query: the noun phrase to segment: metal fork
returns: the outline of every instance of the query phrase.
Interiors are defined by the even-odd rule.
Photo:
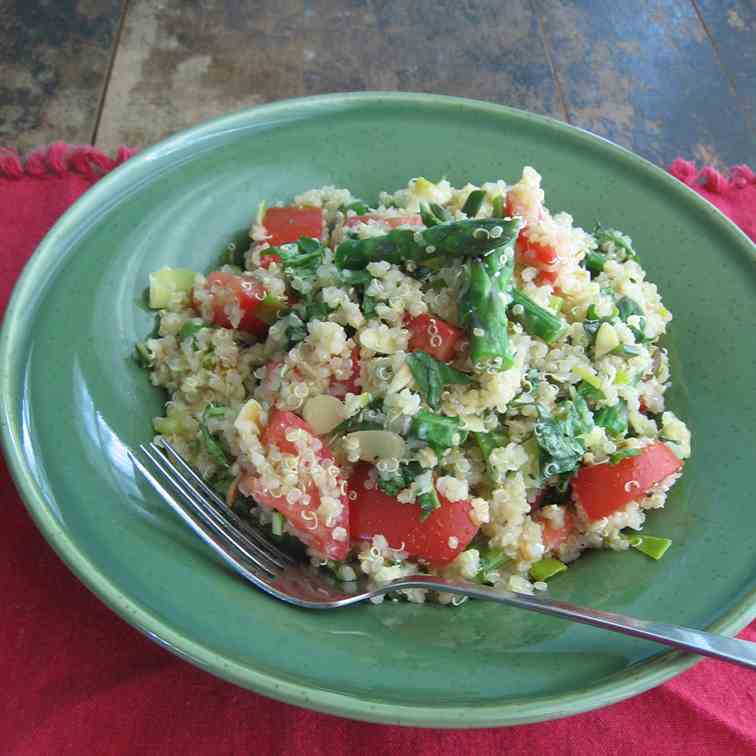
[[[417,575],[401,578],[376,588],[368,588],[364,579],[345,584],[331,579],[307,565],[298,563],[260,532],[241,519],[204,482],[168,442],[162,441],[160,446],[154,443],[139,446],[150,468],[131,453],[133,463],[176,514],[219,556],[237,573],[263,591],[285,602],[308,609],[330,609],[347,606],[402,589],[423,588],[492,601],[602,628],[657,642],[687,651],[732,662],[756,669],[756,644],[671,624],[643,620],[575,605],[547,597],[521,594],[464,581],[452,581],[437,576]]]

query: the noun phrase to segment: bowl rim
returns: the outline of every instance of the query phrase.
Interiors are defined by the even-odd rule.
[[[283,100],[224,115],[177,133],[140,152],[88,189],[57,221],[29,259],[10,296],[0,334],[0,381],[2,442],[11,473],[24,504],[45,538],[73,573],[110,608],[138,630],[179,657],[226,680],[278,700],[323,712],[371,722],[445,728],[469,728],[523,724],[568,716],[609,705],[652,688],[696,664],[701,658],[677,651],[664,651],[628,670],[574,692],[484,705],[417,705],[348,695],[265,673],[226,658],[156,617],[137,598],[128,596],[89,561],[52,514],[25,453],[16,410],[23,394],[15,365],[24,357],[18,348],[28,331],[22,313],[34,305],[37,282],[51,274],[50,264],[58,246],[69,247],[98,215],[107,210],[115,199],[151,177],[160,158],[189,149],[218,134],[271,123],[291,115],[302,117],[341,107],[384,103],[423,108],[474,110],[486,115],[503,116],[519,125],[538,124],[644,172],[646,178],[676,193],[729,235],[734,243],[756,263],[756,248],[747,236],[714,206],[658,166],[600,136],[549,117],[485,101],[426,93],[368,91],[329,94]],[[712,632],[733,636],[756,617],[756,588],[744,595],[733,608],[705,629]]]

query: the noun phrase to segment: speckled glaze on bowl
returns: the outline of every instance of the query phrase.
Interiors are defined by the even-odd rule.
[[[716,210],[656,167],[606,141],[549,119],[485,103],[431,95],[366,93],[286,101],[225,117],[173,137],[131,159],[77,202],[43,241],[18,284],[6,316],[0,349],[3,440],[14,478],[37,525],[71,569],[117,613],[176,654],[228,680],[290,703],[366,720],[445,727],[504,725],[559,717],[602,706],[650,688],[693,664],[695,659],[646,642],[483,603],[469,603],[458,609],[400,604],[358,607],[326,613],[293,609],[256,592],[223,568],[167,510],[137,475],[125,453],[150,435],[150,418],[159,412],[161,397],[131,359],[132,345],[152,328],[152,316],[137,306],[149,272],[165,264],[206,270],[228,242],[243,235],[260,199],[285,200],[305,189],[333,183],[370,198],[417,175],[460,182],[516,177],[525,163],[542,171],[550,209],[567,209],[581,225],[591,227],[595,218],[631,234],[651,280],[658,283],[675,318],[668,341],[676,383],[667,400],[694,431],[694,454],[665,511],[651,514],[646,530],[675,540],[664,560],[657,563],[637,553],[596,553],[585,556],[552,584],[553,596],[603,609],[734,634],[756,615],[756,514],[752,490],[756,433],[754,340],[756,285],[753,244]]]

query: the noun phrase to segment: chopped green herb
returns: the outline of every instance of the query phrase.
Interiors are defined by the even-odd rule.
[[[576,389],[577,393],[587,401],[599,401],[605,399],[605,395],[600,389],[595,387],[585,380],[581,380]]]
[[[485,461],[488,462],[490,456],[494,449],[506,446],[509,442],[508,436],[502,432],[498,431],[490,432],[473,432],[472,435],[483,455]]]
[[[431,408],[436,409],[440,407],[442,393],[445,386],[451,384],[468,384],[472,382],[471,377],[437,360],[430,355],[422,351],[416,351],[407,355],[406,361],[421,394]]]
[[[637,258],[636,253],[632,246],[631,239],[617,229],[605,228],[597,222],[593,230],[593,235],[599,248],[606,252],[614,253],[620,261]]]
[[[135,346],[134,357],[139,365],[144,368],[151,368],[153,363],[153,356],[146,343],[138,342]]]
[[[295,244],[285,244],[279,247],[271,247],[266,250],[266,254],[275,254],[279,256],[285,273],[291,278],[296,278],[304,281],[308,281],[313,278],[322,262],[325,249],[317,240],[302,236]]]
[[[643,316],[645,311],[633,300],[626,296],[624,296],[618,300],[616,304],[619,316],[625,323],[631,315]]]
[[[445,449],[459,446],[465,442],[468,433],[462,429],[461,422],[458,417],[450,417],[437,414],[421,409],[412,419],[410,431],[415,438],[426,442],[438,453],[442,453]]]
[[[477,582],[483,583],[487,582],[486,576],[491,572],[497,569],[505,563],[508,559],[502,548],[498,548],[482,549],[480,553],[479,569],[475,578]]]
[[[425,520],[433,511],[441,506],[430,471],[424,469],[418,462],[414,462],[402,463],[396,472],[388,476],[378,475],[377,481],[378,487],[388,495],[396,497],[400,491],[408,487],[414,482],[416,483],[415,501],[421,510],[421,520]]]
[[[642,449],[632,448],[626,448],[628,449],[623,449],[612,454],[610,458],[610,463],[613,465],[618,463],[623,459],[637,456],[641,453]]]
[[[376,312],[376,305],[381,301],[367,294],[364,294],[362,301],[362,310],[363,314],[366,318],[370,318],[374,316]]]
[[[245,257],[246,253],[249,248],[248,238],[245,242],[237,242],[233,241],[229,243],[222,253],[220,260],[220,264],[237,268],[241,271],[245,264]]]
[[[207,419],[210,418],[223,416],[226,412],[226,408],[209,402],[204,411],[200,423],[200,434],[201,440],[209,456],[219,465],[226,468],[230,466],[230,461],[225,450],[218,440],[216,440],[210,432],[207,426]]]
[[[341,282],[350,286],[360,285],[367,286],[372,282],[373,276],[366,270],[356,270],[340,269],[338,273]]]
[[[624,400],[619,400],[616,404],[609,407],[604,407],[596,413],[595,420],[596,424],[606,429],[607,433],[612,436],[617,437],[623,436],[627,433],[628,425],[627,406]]]
[[[525,381],[529,383],[531,387],[528,393],[537,390],[539,386],[543,379],[540,371],[536,368],[530,368],[526,373],[525,377]]]
[[[208,417],[211,418],[217,418],[225,416],[227,412],[227,407],[211,402],[205,407],[203,414],[203,419]]]
[[[361,410],[351,417],[346,419],[331,431],[331,438],[361,430],[380,430],[384,428],[383,424],[369,417],[374,413],[382,410],[383,404],[382,399],[377,398],[372,400]]]
[[[492,217],[504,217],[505,213],[505,209],[504,205],[505,199],[503,195],[498,195],[492,199]]]
[[[364,201],[358,199],[347,205],[341,207],[342,212],[353,211],[358,215],[364,215],[369,212],[370,208]]]
[[[288,349],[290,349],[298,343],[306,338],[307,334],[307,328],[300,318],[294,313],[289,314],[286,329],[286,336],[288,340]]]
[[[421,521],[426,520],[432,512],[441,507],[441,503],[435,490],[435,487],[429,491],[424,493],[418,493],[416,496],[416,503],[420,506],[421,512]]]
[[[378,487],[390,496],[397,496],[400,491],[408,487],[422,471],[420,464],[416,462],[402,463],[396,472],[390,475],[386,476],[379,474],[377,480]]]
[[[208,326],[204,323],[190,320],[183,324],[179,332],[179,338],[183,339],[191,337]]]
[[[554,576],[567,570],[567,566],[559,560],[554,558],[546,558],[538,561],[533,564],[530,569],[530,577],[535,581],[545,581]]]
[[[585,452],[585,445],[578,436],[588,431],[592,425],[590,414],[582,397],[575,397],[581,401],[577,407],[574,402],[564,401],[558,406],[556,415],[552,416],[542,404],[536,404],[538,419],[535,425],[535,436],[541,451],[541,468],[544,478],[548,479],[558,474],[571,473],[577,469]]]

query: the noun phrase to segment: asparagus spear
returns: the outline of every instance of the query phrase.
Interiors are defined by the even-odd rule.
[[[478,219],[441,223],[421,231],[414,231],[410,229],[396,229],[382,236],[359,240],[350,239],[341,243],[336,250],[335,261],[339,268],[364,269],[369,263],[383,260],[397,264],[410,261],[422,266],[431,267],[447,264],[452,260],[465,257],[480,257],[516,238],[522,223],[521,219]]]
[[[490,274],[486,262],[475,260],[468,264],[466,269],[467,283],[459,301],[459,316],[461,325],[465,328],[470,338],[470,357],[477,369],[484,367],[493,367],[502,370],[510,368],[514,363],[509,345],[506,303],[501,295],[506,289],[506,279],[511,277],[511,272],[499,271],[498,278]],[[504,288],[499,287],[499,279],[505,284]],[[506,268],[512,268],[510,260]]]
[[[467,284],[462,294],[459,305],[460,323],[469,333],[471,360],[476,367],[490,367],[504,371],[513,365],[513,356],[509,347],[507,305],[514,263],[513,242],[513,238],[479,261],[473,261],[466,266]]]
[[[526,331],[531,335],[539,337],[548,343],[552,343],[561,336],[566,328],[566,322],[538,305],[518,289],[512,288],[512,306],[510,310],[513,317],[521,321]]]
[[[479,211],[482,205],[486,195],[486,190],[473,190],[468,196],[461,210],[470,218],[475,217]]]
[[[425,226],[429,228],[452,220],[451,216],[447,209],[436,203],[427,204],[423,203],[420,207],[420,212],[421,218]]]

